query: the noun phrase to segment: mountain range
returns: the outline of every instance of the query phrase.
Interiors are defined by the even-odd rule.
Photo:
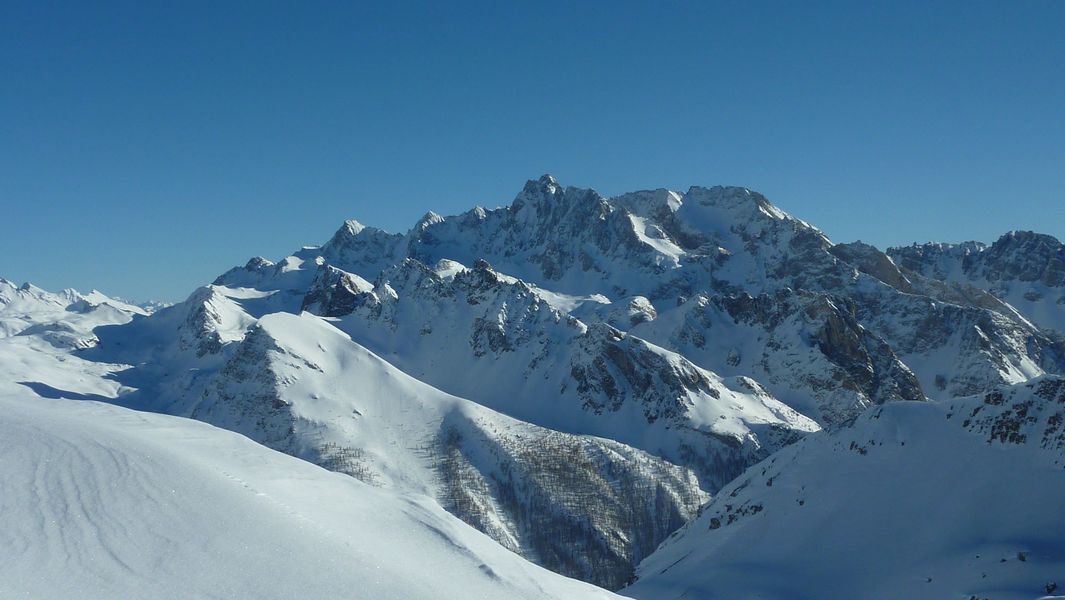
[[[839,243],[745,187],[643,190],[610,198],[545,177],[529,181],[509,205],[445,217],[429,212],[405,233],[389,233],[349,219],[321,246],[306,246],[276,261],[256,256],[172,305],[132,305],[98,293],[50,292],[0,279],[0,371],[7,480],[0,504],[20,525],[0,530],[8,556],[0,565],[0,594],[160,597],[196,572],[203,582],[225,579],[216,564],[238,571],[227,583],[237,596],[284,597],[305,578],[326,596],[355,583],[375,597],[485,597],[782,598],[1052,598],[1065,580],[1065,245],[1048,235],[1011,231],[993,243],[925,244],[881,250],[861,242]],[[143,595],[130,591],[139,577],[153,579]],[[287,553],[292,576],[278,578]]]

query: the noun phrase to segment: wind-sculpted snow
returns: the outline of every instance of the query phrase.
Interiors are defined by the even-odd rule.
[[[190,420],[138,412],[95,402],[44,399],[9,389],[6,383],[0,393],[0,451],[4,472],[0,488],[0,596],[7,598],[51,598],[110,599],[352,597],[408,599],[465,598],[611,598],[608,592],[546,571],[519,558],[443,511],[429,498],[386,492],[267,449],[241,436]]]
[[[517,539],[517,550],[561,572],[615,587],[626,582],[638,560],[697,508],[702,493],[696,478],[665,476],[677,464],[693,469],[708,491],[719,488],[747,466],[818,425],[780,403],[749,379],[723,380],[676,355],[601,324],[590,327],[554,308],[536,289],[495,273],[486,263],[452,272],[448,280],[412,259],[382,274],[371,291],[356,277],[326,266],[320,267],[302,305],[328,310],[340,296],[353,313],[334,323],[420,380],[525,421],[572,434],[597,435],[648,451],[642,468],[632,459],[635,451],[599,453],[611,459],[593,471],[573,473],[591,491],[604,465],[638,483],[618,490],[612,510],[594,509],[599,495],[587,491],[583,514],[555,513],[552,501],[512,503],[496,510],[498,524],[489,526],[478,515],[458,513],[501,541]],[[243,306],[261,307],[263,291],[211,285],[145,323],[101,333],[106,343],[99,350],[153,347],[154,356],[109,355],[107,360],[139,363],[120,378],[141,390],[121,400],[134,406],[197,418],[244,434],[270,446],[337,469],[373,483],[395,485],[441,496],[443,489],[414,477],[418,469],[437,468],[440,455],[397,463],[396,453],[367,443],[373,436],[348,422],[356,407],[319,415],[304,407],[328,405],[364,386],[367,375],[349,366],[322,367],[317,346],[291,351],[293,340],[333,340],[339,332],[315,318],[294,319],[280,336],[274,333],[285,313],[266,315],[256,321]],[[427,428],[400,427],[394,438],[407,441],[408,453],[440,442],[438,409],[421,402],[403,417],[390,416],[396,423],[425,422]],[[581,544],[567,546],[559,536],[540,536],[540,532],[563,529],[570,518],[589,519],[592,512],[599,516]],[[323,373],[347,373],[346,383],[333,383],[299,396],[291,387]],[[558,459],[560,449],[589,442],[567,441],[565,445],[538,446],[540,469]],[[497,482],[479,502],[497,505],[511,484]],[[370,431],[388,431],[385,415],[363,416]],[[658,502],[647,503],[646,486],[662,488]],[[522,456],[508,456],[511,471],[530,470],[514,464]],[[531,469],[528,480],[536,481],[543,473]],[[294,398],[311,398],[296,408]],[[437,393],[424,385],[420,395]]]
[[[1032,599],[1061,589],[1065,582],[1065,524],[1058,499],[1065,496],[1065,460],[1060,432],[1065,379],[1045,378],[982,395],[943,403],[890,403],[863,414],[849,425],[805,439],[753,467],[721,491],[690,524],[675,534],[639,567],[637,584],[622,591],[642,600],[678,598],[981,598]]]

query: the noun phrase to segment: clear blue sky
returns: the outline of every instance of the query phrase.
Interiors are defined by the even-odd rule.
[[[93,288],[137,299],[182,300],[194,287],[256,254],[278,259],[302,245],[323,242],[346,217],[402,232],[427,210],[450,215],[476,205],[507,205],[526,180],[550,171],[565,184],[593,187],[606,194],[646,188],[735,183],[759,190],[782,208],[819,226],[835,241],[863,240],[882,246],[924,241],[992,240],[1008,229],[1036,229],[1065,239],[1065,2],[689,2],[450,3],[270,2],[35,2],[4,2],[0,23],[0,276],[54,288]]]

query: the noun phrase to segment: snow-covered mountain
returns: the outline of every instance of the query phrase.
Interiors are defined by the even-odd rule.
[[[888,253],[905,269],[929,277],[956,284],[968,284],[987,291],[1014,307],[1024,316],[1039,327],[1065,332],[1065,246],[1052,236],[1026,231],[1014,231],[1006,234],[989,246],[979,242],[967,242],[959,244],[946,244],[932,243],[887,249]]]
[[[501,547],[558,573],[617,590],[641,576],[626,592],[639,597],[875,597],[897,588],[914,597],[1019,595],[1065,564],[1065,547],[1049,542],[1059,511],[1038,508],[1022,520],[1006,515],[1021,494],[1053,496],[1062,490],[1061,414],[1051,388],[1065,375],[1064,304],[1059,303],[1062,246],[1047,236],[1010,234],[992,246],[923,246],[882,251],[863,243],[835,244],[822,232],[743,187],[641,191],[610,198],[545,177],[527,183],[510,205],[445,217],[429,212],[407,233],[389,233],[348,220],[322,246],[307,246],[275,262],[259,256],[219,276],[180,303],[148,310],[105,297],[0,284],[0,355],[13,395],[104,401],[119,419],[129,408],[200,420],[354,479],[383,503],[407,497],[475,527]],[[965,552],[992,556],[991,546],[1033,558],[979,582]],[[897,531],[920,540],[922,551],[905,552],[909,540],[868,544]],[[997,524],[980,540],[958,532],[983,527],[982,518]],[[857,561],[884,567],[864,577]],[[921,566],[932,580],[909,581]],[[758,579],[765,564],[778,574]],[[465,537],[456,548],[481,544]]]
[[[509,206],[490,210],[479,208],[455,217],[428,215],[406,234],[389,234],[348,221],[322,248],[305,248],[288,260],[319,261],[373,282],[385,267],[410,259],[431,267],[445,260],[469,266],[485,259],[494,269],[554,294],[560,309],[594,321],[603,304],[642,302],[661,319],[695,296],[760,296],[788,289],[827,294],[834,305],[851,304],[856,323],[888,344],[918,380],[923,390],[917,392],[902,370],[894,370],[902,380],[887,383],[912,399],[920,396],[947,397],[974,393],[991,385],[1017,383],[1041,374],[1065,372],[1065,346],[1060,335],[1040,327],[1011,304],[980,288],[900,269],[889,255],[861,243],[834,245],[821,231],[771,205],[762,195],[740,187],[691,188],[687,193],[657,190],[606,198],[592,190],[563,187],[551,176],[528,183]],[[827,411],[825,423],[869,402],[870,388],[817,408]],[[825,402],[807,394],[794,400],[807,408]],[[757,367],[742,373],[757,379]],[[248,277],[232,271],[229,278]],[[810,392],[823,397],[824,389]],[[678,349],[657,337],[669,349]]]
[[[51,293],[28,283],[19,285],[0,277],[0,338],[18,335],[41,335],[55,345],[76,348],[92,347],[97,341],[92,331],[98,325],[127,323],[134,315],[148,315],[152,310],[111,298],[95,290],[87,294],[82,294],[70,288],[58,293]]]
[[[145,320],[115,314],[100,297],[68,292],[51,294],[27,285],[14,295],[5,294],[5,319],[37,321],[13,335],[0,338],[0,481],[0,597],[156,598],[189,597],[289,598],[300,595],[343,596],[354,590],[371,597],[423,599],[445,597],[610,598],[609,592],[558,575],[531,564],[448,513],[431,496],[370,485],[348,475],[354,454],[338,447],[331,457],[335,473],[259,445],[239,435],[191,420],[136,411],[119,405],[137,391],[118,382],[132,366],[90,359],[93,354],[73,351],[97,340],[91,331],[136,327]],[[682,470],[665,464],[671,472],[658,474],[647,485],[666,487],[670,476],[691,479]],[[75,345],[55,343],[55,330],[87,343]],[[435,399],[415,387],[415,399],[430,403]],[[635,472],[641,462],[637,456],[628,466]],[[101,303],[85,307],[86,296]]]
[[[940,403],[891,403],[867,412],[845,426],[803,440],[760,463],[720,491],[697,518],[677,533],[640,566],[637,584],[621,592],[642,599],[703,598],[971,598],[1034,599],[1065,587],[1065,510],[1060,500],[1065,497],[1065,433],[1065,379],[1049,376],[984,394]]]
[[[506,416],[481,405],[442,392],[406,374],[381,359],[327,321],[309,314],[273,313],[253,321],[229,297],[219,294],[178,322],[176,329],[188,326],[209,308],[220,321],[249,326],[241,341],[215,344],[188,343],[179,333],[172,348],[163,346],[146,364],[118,373],[117,380],[140,388],[119,400],[127,406],[195,418],[238,432],[264,444],[386,489],[428,495],[508,548],[560,572],[615,588],[629,580],[635,562],[649,554],[663,538],[692,517],[706,496],[692,471],[612,440],[553,431]],[[141,350],[171,316],[160,312],[160,319],[103,333],[105,342]],[[225,329],[212,331],[221,341],[234,335]],[[142,339],[110,337],[120,333],[143,335]]]

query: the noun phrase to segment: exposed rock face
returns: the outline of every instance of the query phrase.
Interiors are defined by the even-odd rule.
[[[700,365],[720,374],[742,374],[763,382],[774,395],[794,408],[828,425],[852,418],[870,405],[891,401],[925,399],[921,387],[913,373],[898,358],[887,343],[858,323],[855,304],[847,299],[809,292],[784,289],[771,294],[724,296],[696,296],[669,317],[635,328],[634,332],[664,345],[676,348]]]
[[[1054,453],[1058,464],[1065,464],[1065,379],[1058,377],[1044,377],[1024,384],[1000,389],[984,394],[981,402],[966,400],[951,403],[948,418],[960,422],[963,427],[986,438],[988,444],[1017,445],[1030,444]]]
[[[909,270],[940,279],[952,278],[960,273],[974,281],[996,282],[1006,281],[1038,282],[1050,287],[1065,287],[1065,246],[1053,236],[1026,231],[1015,231],[1004,235],[990,247],[974,241],[956,245],[944,244],[927,244],[893,248],[887,251],[897,257],[902,265]]]
[[[1053,236],[1031,232],[1011,232],[1001,238],[980,255],[982,264],[972,266],[971,270],[980,274],[987,281],[1006,280],[1016,280],[1028,282],[1039,282],[1049,287],[1065,287],[1065,246]]]
[[[304,298],[301,309],[328,317],[333,317],[348,314],[354,310],[356,299],[359,294],[372,289],[372,285],[357,275],[345,272],[323,263]]]
[[[380,264],[414,258],[427,265],[448,258],[470,266],[481,258],[533,285],[585,299],[597,293],[615,302],[610,309],[589,307],[589,303],[562,309],[586,321],[600,320],[622,330],[642,328],[641,323],[660,318],[695,295],[771,294],[786,288],[825,293],[858,305],[855,315],[862,328],[887,343],[919,379],[925,393],[935,396],[971,393],[982,384],[1014,383],[1043,372],[1063,372],[1051,348],[1057,344],[1054,336],[1036,331],[1020,314],[1040,325],[1065,328],[1065,295],[1024,289],[1017,298],[990,294],[987,286],[905,266],[913,261],[860,243],[833,245],[820,231],[776,208],[757,192],[735,187],[692,188],[683,194],[666,190],[644,191],[606,199],[592,190],[562,187],[553,177],[530,181],[509,207],[491,210],[477,209],[456,217],[428,216],[405,236],[383,237],[379,231],[346,226],[317,254],[307,250],[305,254],[350,262],[336,265],[373,278]],[[996,250],[994,262],[1013,265],[1008,271],[1026,274],[1047,272],[1054,281],[1056,253],[1050,240],[1014,235],[1016,251]],[[968,322],[979,322],[993,350],[985,354],[980,342],[936,334],[965,324],[949,310],[931,310],[942,303],[969,311]],[[913,310],[923,314],[927,330],[879,317],[880,310],[895,314]],[[654,311],[622,309],[626,298],[643,297]],[[1017,265],[1030,246],[1043,268]],[[964,365],[960,377],[944,372],[947,361]],[[664,337],[639,333],[670,349],[681,349]],[[980,245],[968,245],[967,253],[982,252]],[[997,312],[1004,318],[976,315],[980,312]],[[358,246],[358,253],[338,250]]]
[[[955,245],[934,243],[889,249],[888,253],[905,269],[937,280],[974,286],[987,291],[1004,301],[1038,326],[1065,332],[1065,255],[1065,246],[1052,236],[1030,232],[1013,231],[1003,236],[989,247],[976,241]]]
[[[938,301],[928,296],[901,294],[873,285],[857,290],[850,296],[856,307],[859,320],[867,327],[881,336],[917,375],[926,393],[939,397],[970,395],[999,385],[1018,383],[1043,374],[1065,372],[1063,347],[1059,338],[1036,328],[1022,319],[978,307]]]
[[[868,274],[894,288],[904,292],[910,293],[914,292],[913,284],[900,270],[889,256],[872,246],[859,241],[848,244],[838,244],[828,249],[832,254],[847,263],[852,265],[860,271]]]
[[[406,235],[388,235],[377,230],[347,223],[320,251],[330,264],[372,279],[383,268],[409,257],[430,265],[447,258],[469,266],[481,258],[502,267],[505,272],[562,292],[578,292],[592,284],[597,288],[620,292],[639,281],[644,287],[654,285],[657,275],[676,264],[676,257],[671,255],[670,248],[675,245],[664,232],[658,233],[662,248],[643,242],[629,212],[619,208],[593,190],[561,187],[553,177],[547,175],[529,182],[508,207],[490,210],[478,208],[454,217],[444,218],[434,215],[421,221]]]
[[[685,193],[657,190],[606,198],[592,190],[568,188],[549,175],[528,183],[509,206],[445,218],[430,212],[405,234],[389,234],[349,220],[323,248],[307,248],[277,265],[250,265],[250,272],[269,271],[254,288],[302,295],[298,307],[337,320],[336,326],[413,376],[512,416],[558,430],[613,438],[694,470],[705,490],[715,491],[751,464],[821,423],[835,426],[885,402],[963,395],[1065,369],[1061,342],[1025,321],[1009,303],[969,281],[954,281],[911,270],[897,257],[861,243],[834,245],[819,230],[777,209],[762,196],[740,187],[691,188]],[[726,406],[741,397],[744,416],[714,413],[716,428],[704,417],[708,407]],[[258,317],[260,305],[245,300],[242,305]]]

